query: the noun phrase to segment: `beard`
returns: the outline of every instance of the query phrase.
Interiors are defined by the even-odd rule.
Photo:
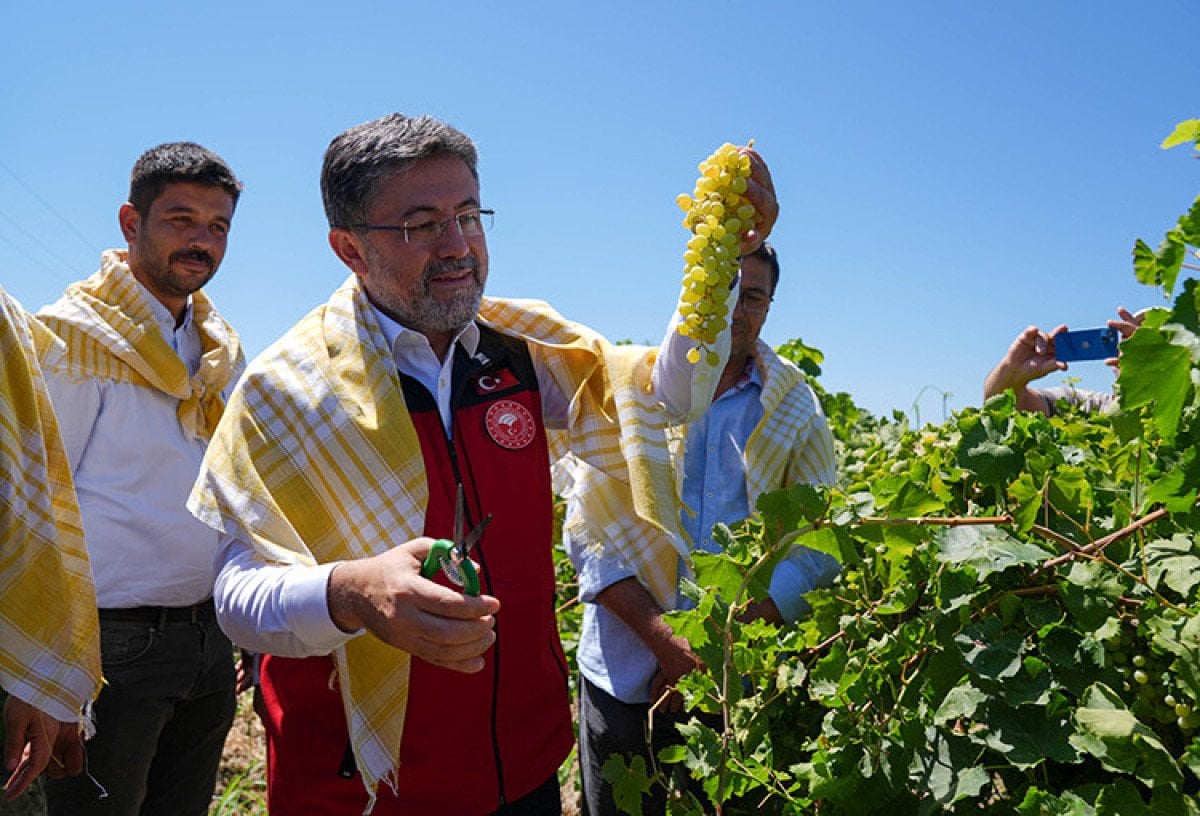
[[[163,263],[142,264],[143,271],[157,290],[169,295],[180,297],[187,297],[199,290],[211,280],[217,270],[217,262],[208,251],[198,249],[193,250],[180,250],[169,254]],[[189,272],[178,272],[173,269],[173,263],[186,260],[197,260],[206,264],[208,268],[207,274],[199,276]]]
[[[481,273],[479,260],[472,255],[465,258],[430,262],[423,270],[421,280],[406,291],[368,292],[379,307],[405,327],[424,333],[457,332],[475,319],[481,303],[486,273]],[[472,285],[450,296],[436,298],[431,295],[430,283],[436,276],[469,270]],[[377,269],[385,268],[380,265],[382,258],[368,258],[370,265]]]

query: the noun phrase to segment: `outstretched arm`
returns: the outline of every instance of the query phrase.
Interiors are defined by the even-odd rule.
[[[985,379],[984,388],[985,399],[1009,389],[1015,390],[1017,405],[1022,410],[1046,412],[1045,400],[1028,386],[1029,383],[1056,370],[1066,370],[1068,365],[1055,359],[1053,340],[1055,336],[1066,330],[1066,325],[1061,325],[1048,334],[1030,325],[1016,337],[1003,358]]]

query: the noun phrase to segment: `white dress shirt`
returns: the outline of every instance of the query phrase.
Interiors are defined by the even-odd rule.
[[[177,416],[179,400],[150,387],[93,378],[78,380],[47,370],[46,379],[75,481],[99,609],[145,606],[189,606],[206,600],[212,593],[214,559],[221,544],[219,534],[193,517],[185,506],[205,453],[206,441],[186,434]],[[202,355],[200,332],[193,321],[190,298],[181,326],[155,297],[147,297],[161,332],[194,375]]]
[[[220,557],[214,595],[221,627],[233,642],[251,651],[291,657],[328,654],[359,633],[345,633],[334,624],[329,614],[326,593],[329,575],[337,562],[310,567],[269,564],[259,558],[248,543],[227,537]],[[444,362],[438,360],[425,336],[402,326],[376,309],[374,313],[391,347],[398,371],[419,380],[434,396],[448,434],[451,416],[450,389],[455,343],[473,355],[479,341],[479,329],[473,322],[457,335]],[[659,357],[673,362],[655,368],[656,392],[672,413],[689,413],[693,397],[687,351],[695,344],[676,332],[677,314],[664,338]],[[549,428],[565,428],[569,402],[548,371],[534,357],[534,366],[540,389],[545,425]]]

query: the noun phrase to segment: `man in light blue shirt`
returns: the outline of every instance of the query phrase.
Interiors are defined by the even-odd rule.
[[[767,244],[743,259],[736,304],[731,315],[731,352],[708,411],[684,430],[682,469],[683,527],[697,550],[719,551],[710,534],[715,523],[735,523],[749,516],[760,494],[797,483],[828,484],[835,480],[833,439],[816,398],[800,372],[758,339],[778,283],[779,265],[774,248]],[[651,755],[678,738],[668,723],[656,723],[653,746],[648,744],[648,720],[652,704],[668,693],[666,709],[678,711],[681,700],[669,688],[700,663],[685,639],[675,635],[652,596],[618,556],[582,546],[567,535],[564,542],[577,569],[584,612],[577,658],[580,670],[579,721],[584,814],[591,816],[618,814],[610,784],[602,776],[602,767],[611,754],[642,755],[650,765]],[[831,582],[838,572],[838,562],[829,556],[797,546],[779,565],[771,579],[769,600],[752,604],[746,614],[779,623],[792,622],[808,609],[802,594]],[[643,814],[665,813],[665,790],[659,788],[642,800]],[[568,496],[568,515],[579,511],[577,502]],[[687,608],[688,600],[678,594],[676,608]]]

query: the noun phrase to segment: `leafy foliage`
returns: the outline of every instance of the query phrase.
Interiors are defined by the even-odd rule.
[[[684,747],[663,753],[650,769],[613,757],[606,768],[631,812],[638,812],[637,793],[652,783],[669,785],[673,813],[826,814],[1200,814],[1200,548],[1196,540],[1200,486],[1200,302],[1195,281],[1187,280],[1171,309],[1157,309],[1123,348],[1116,413],[1086,416],[1068,407],[1054,417],[1019,412],[1011,395],[998,396],[939,425],[913,429],[901,413],[885,420],[862,410],[846,395],[818,391],[839,445],[841,483],[830,490],[799,486],[762,497],[755,516],[733,529],[717,531],[726,552],[695,558],[694,609],[669,616],[707,666],[679,684],[693,717]],[[740,620],[738,612],[765,592],[766,579],[784,547],[803,545],[834,554],[844,567],[833,587],[808,594],[811,614],[790,628]],[[1200,198],[1154,252],[1139,241],[1134,268],[1139,280],[1172,293],[1186,252],[1200,243]],[[673,768],[702,781],[709,802],[700,803],[670,782]],[[819,374],[820,352],[797,340],[780,350]],[[1200,139],[1195,121],[1180,126],[1165,146]]]

